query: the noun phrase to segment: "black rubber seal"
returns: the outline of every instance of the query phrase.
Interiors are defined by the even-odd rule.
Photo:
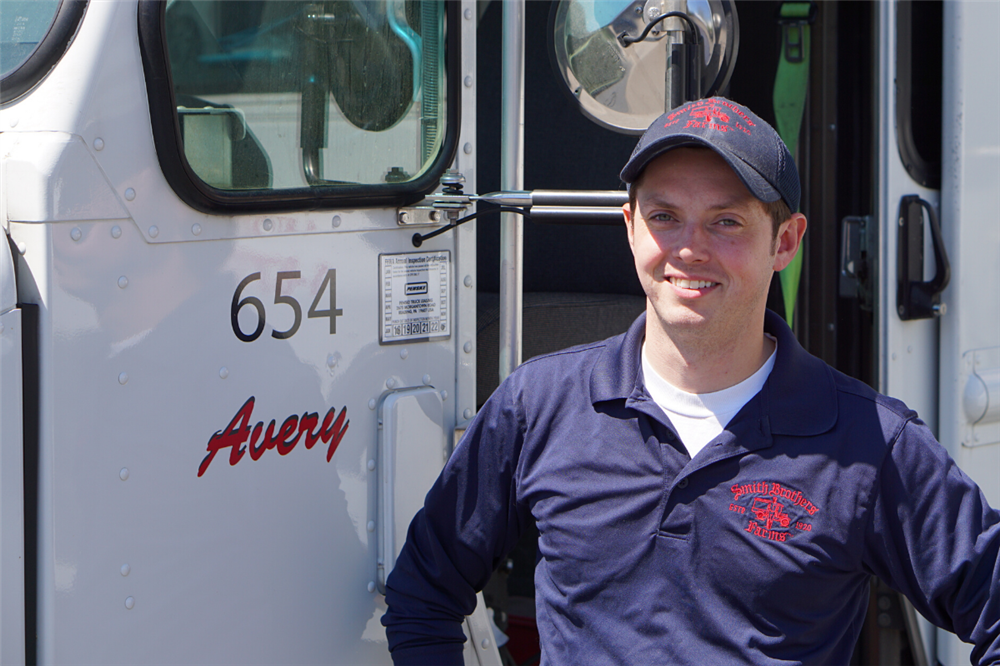
[[[439,154],[430,167],[419,178],[403,183],[369,184],[347,184],[281,189],[222,190],[208,185],[194,173],[184,156],[173,84],[169,67],[165,33],[165,3],[160,0],[140,0],[138,10],[138,36],[147,92],[154,143],[162,172],[175,193],[188,205],[202,212],[220,214],[275,212],[343,208],[401,207],[415,203],[437,188],[442,174],[453,163],[457,150],[460,121],[460,35],[461,29],[460,2],[446,2],[446,47],[447,91],[445,133]]]
[[[56,65],[68,49],[76,35],[87,7],[87,0],[62,0],[45,35],[31,54],[23,63],[0,80],[0,104],[5,104],[21,97],[37,85]]]

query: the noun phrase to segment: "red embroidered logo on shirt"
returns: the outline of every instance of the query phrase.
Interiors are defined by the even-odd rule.
[[[734,484],[730,489],[733,494],[733,500],[729,507],[730,511],[747,516],[747,523],[744,531],[770,541],[784,542],[797,531],[808,532],[812,530],[812,518],[820,509],[799,491],[777,482],[769,481],[757,481],[745,484]]]

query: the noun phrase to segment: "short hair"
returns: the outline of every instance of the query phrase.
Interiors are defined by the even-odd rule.
[[[772,241],[776,241],[781,224],[790,218],[792,214],[789,205],[781,198],[773,202],[765,202],[758,200],[761,204],[766,214],[771,218],[772,224]],[[645,170],[637,176],[637,177],[630,186],[628,191],[629,203],[631,214],[634,220],[636,205],[636,193],[644,178]]]

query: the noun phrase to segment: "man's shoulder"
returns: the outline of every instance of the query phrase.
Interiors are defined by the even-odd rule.
[[[857,444],[867,447],[879,444],[872,452],[879,451],[881,456],[893,449],[897,441],[908,429],[908,424],[923,425],[917,413],[911,409],[901,400],[881,393],[865,383],[828,366],[837,396],[837,431],[854,433]]]
[[[506,382],[522,394],[543,394],[556,397],[568,392],[590,394],[593,390],[592,380],[595,375],[600,378],[610,373],[617,374],[613,369],[622,367],[623,356],[628,356],[627,332],[605,339],[577,345],[533,357],[526,361],[513,372]],[[629,382],[629,377],[619,377],[620,382]],[[607,382],[599,381],[601,387]],[[634,370],[631,374],[634,383]]]
[[[875,408],[889,417],[894,417],[903,421],[911,419],[917,414],[902,401],[896,398],[880,393],[867,384],[860,380],[849,376],[829,365],[837,392],[842,396],[842,401],[849,405],[867,405]]]
[[[522,363],[508,379],[524,388],[552,391],[554,386],[568,386],[586,382],[596,365],[613,344],[614,338],[577,345],[533,357]]]
[[[548,368],[554,366],[585,364],[598,358],[618,338],[623,337],[619,335],[606,339],[573,346],[533,357],[523,363],[521,367],[528,371],[544,371]]]
[[[772,428],[775,432],[800,436],[817,435],[827,432],[844,432],[845,428],[852,432],[873,434],[879,431],[887,444],[895,439],[907,423],[915,419],[916,414],[901,401],[880,393],[862,381],[847,375],[802,348],[787,327],[775,325],[772,317],[772,328],[778,336],[778,359],[769,381],[777,412],[773,414]]]

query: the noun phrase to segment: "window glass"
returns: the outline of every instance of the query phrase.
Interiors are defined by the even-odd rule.
[[[0,0],[0,78],[5,77],[26,62],[50,29],[60,4],[59,0]]]
[[[329,0],[324,2],[208,0],[174,0],[167,5],[165,29],[169,63],[186,159],[195,173],[210,186],[229,190],[379,184],[412,181],[428,168],[440,152],[445,119],[444,80],[444,8],[442,2]]]

